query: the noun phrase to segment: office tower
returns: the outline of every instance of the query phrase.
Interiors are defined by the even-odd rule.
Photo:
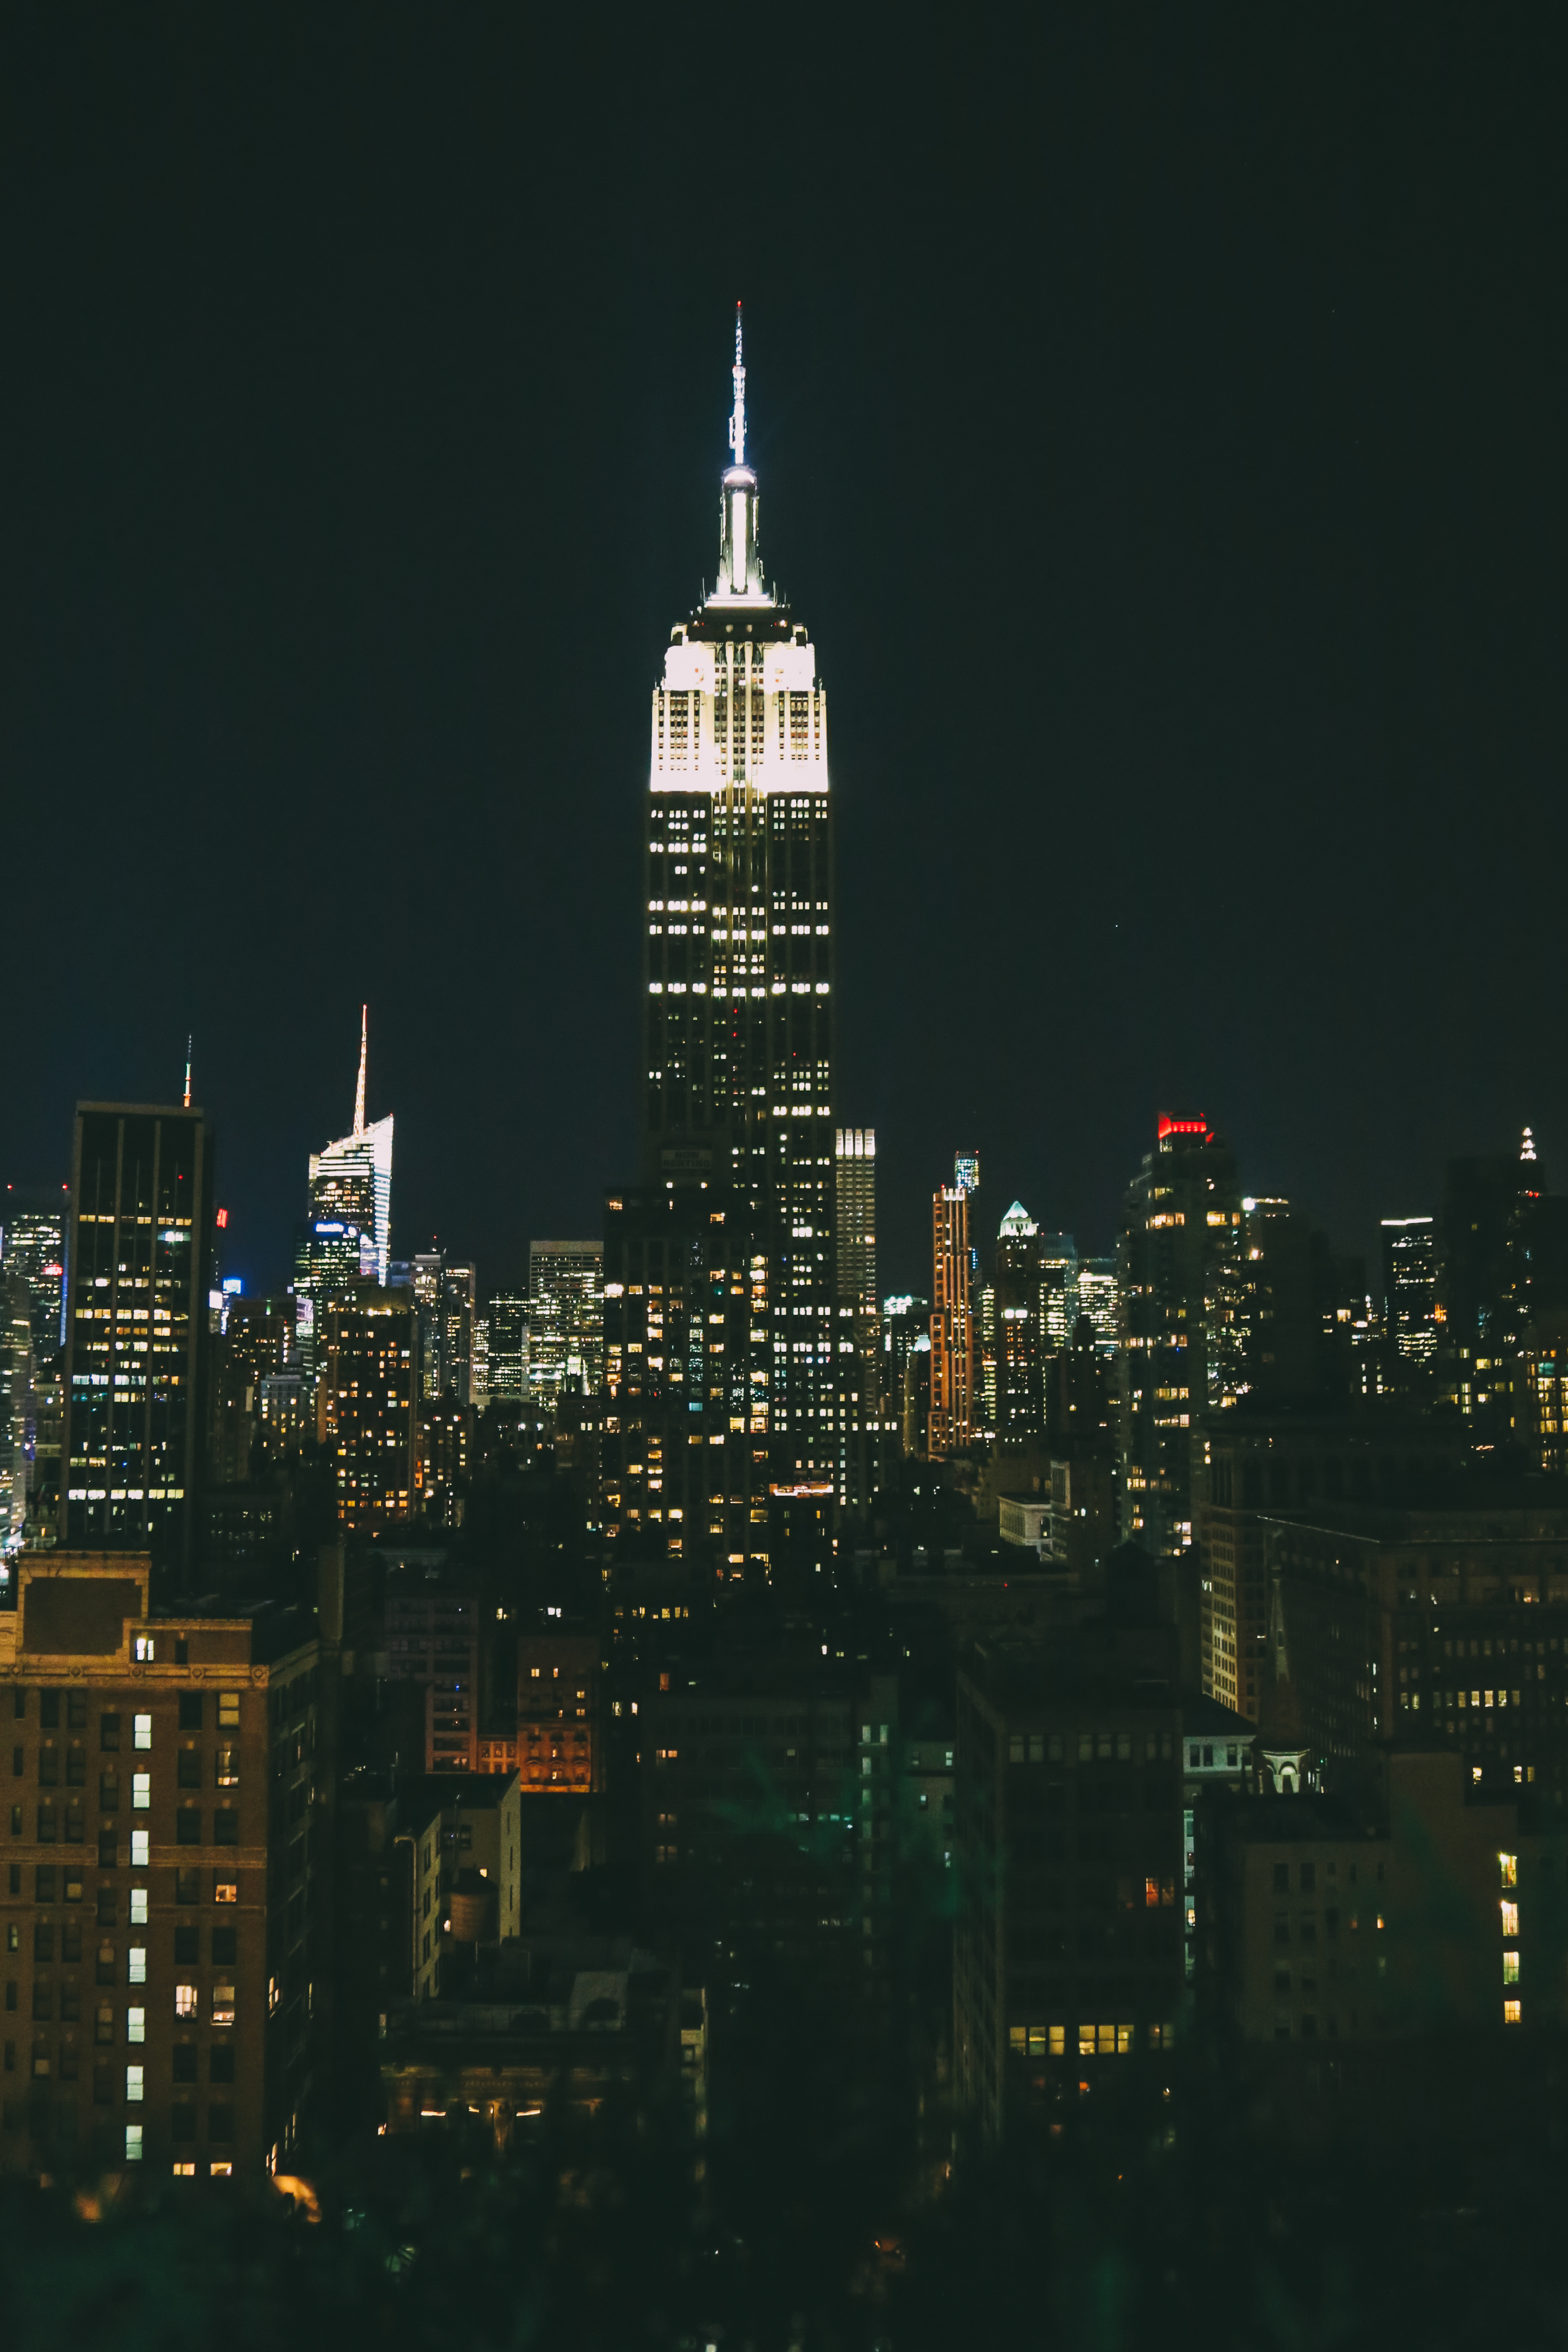
[[[932,1199],[933,1300],[931,1322],[931,1379],[927,1449],[930,1457],[937,1460],[963,1450],[973,1434],[974,1347],[970,1296],[971,1250],[968,1224],[970,1190],[964,1185],[939,1188]]]
[[[477,1305],[477,1269],[470,1264],[449,1260],[439,1247],[416,1255],[412,1262],[412,1282],[417,1321],[417,1387],[421,1398],[432,1402],[450,1393],[465,1405],[471,1401],[473,1331]]]
[[[416,1308],[412,1294],[364,1277],[348,1285],[328,1303],[321,1349],[322,1429],[333,1466],[340,1524],[355,1532],[373,1533],[406,1521],[413,1507],[416,1429],[415,1397]]]
[[[472,1408],[459,1402],[451,1390],[440,1399],[418,1399],[415,1428],[414,1509],[426,1521],[453,1529],[462,1525],[472,1444]]]
[[[444,1255],[437,1248],[416,1255],[410,1263],[410,1279],[416,1305],[416,1388],[421,1400],[438,1399],[445,1387],[443,1288]]]
[[[472,1319],[469,1393],[469,1401],[475,1412],[482,1414],[489,1402],[489,1318],[487,1310],[475,1310]]]
[[[76,1120],[71,1192],[61,1542],[70,1549],[149,1549],[156,1563],[184,1576],[190,1559],[195,1492],[202,1481],[213,1221],[213,1133],[199,1108],[81,1104]]]
[[[0,1589],[8,1578],[4,1563],[24,1540],[29,1508],[34,1434],[34,1367],[29,1296],[21,1276],[0,1271]]]
[[[929,1365],[931,1300],[910,1294],[889,1296],[882,1303],[878,1374],[879,1416],[882,1423],[898,1433],[903,1452],[913,1455],[924,1452],[930,1394],[922,1396],[913,1427],[906,1427],[908,1377],[911,1357],[918,1348]]]
[[[1171,2047],[1184,1993],[1182,1711],[1173,1631],[1152,1614],[1143,1623],[1119,1617],[1062,1629],[1047,1646],[979,1643],[959,1671],[956,1744],[959,1903],[954,1936],[955,2095],[959,2113],[993,2145],[1037,2114],[1042,2120],[1091,2084],[1097,2103],[1113,2095],[1138,2058]]]
[[[1001,1221],[994,1256],[995,1375],[994,1432],[999,1442],[1010,1444],[1042,1435],[1044,1427],[1040,1299],[1042,1275],[1039,1228],[1016,1200]]]
[[[1079,1315],[1089,1320],[1094,1332],[1096,1344],[1102,1353],[1113,1357],[1119,1350],[1119,1289],[1114,1258],[1087,1258],[1079,1261],[1078,1277]]]
[[[954,1155],[954,1187],[970,1194],[977,1192],[980,1185],[980,1161],[978,1152],[960,1151]]]
[[[1205,1120],[1160,1118],[1155,1147],[1129,1190],[1119,1254],[1121,1317],[1119,1412],[1123,1533],[1156,1553],[1179,1553],[1193,1543],[1193,1450],[1203,1414],[1234,1402],[1242,1380],[1241,1209],[1233,1154]]]
[[[220,1334],[210,1342],[215,1364],[211,1381],[212,1414],[208,1445],[210,1474],[216,1482],[243,1484],[251,1477],[260,1435],[263,1384],[269,1379],[298,1370],[295,1302],[292,1298],[233,1296],[228,1300]]]
[[[604,1244],[598,1240],[546,1240],[531,1241],[529,1253],[528,1364],[531,1391],[542,1403],[552,1404],[564,1394],[595,1394],[604,1378]]]
[[[858,1506],[868,1502],[877,1480],[881,1419],[879,1399],[879,1314],[876,1281],[876,1242],[875,1135],[872,1129],[836,1129],[836,1248],[839,1316],[839,1353],[846,1438],[837,1481],[839,1499]],[[847,1378],[845,1342],[848,1341],[857,1378]]]
[[[1039,1245],[1040,1276],[1039,1311],[1043,1348],[1047,1354],[1058,1354],[1070,1343],[1079,1313],[1079,1261],[1076,1242],[1071,1234],[1040,1235]]]
[[[1437,1339],[1436,1255],[1434,1220],[1426,1216],[1384,1219],[1381,1223],[1384,1307],[1384,1333],[1391,1370],[1397,1382],[1418,1377],[1436,1354]]]
[[[524,1297],[510,1293],[497,1295],[490,1300],[488,1314],[488,1394],[491,1400],[510,1405],[521,1403],[528,1391],[528,1303]]]
[[[769,1569],[769,1373],[749,1344],[752,1329],[767,1327],[767,1256],[753,1244],[744,1195],[698,1187],[658,1185],[610,1195],[606,1202],[604,1290],[605,1341],[604,1528],[620,1556],[704,1562],[721,1578],[765,1581]]]
[[[312,2077],[312,2007],[321,2010],[314,1886],[323,1866],[311,1800],[319,1798],[318,1642],[306,1614],[272,1608],[254,1616],[152,1612],[150,1557],[127,1549],[108,1558],[97,1550],[20,1558],[16,1608],[0,1613],[0,1657],[7,1747],[15,1749],[6,1893],[2,1895],[5,2070],[0,2121],[0,2172],[140,2170],[175,2187],[232,2177],[262,2190],[268,2171],[289,2171]]]
[[[0,1274],[20,1278],[27,1294],[33,1361],[40,1374],[58,1363],[64,1346],[65,1273],[69,1212],[68,1187],[7,1185],[0,1203]]]
[[[362,1043],[352,1132],[310,1156],[309,1171],[311,1225],[338,1225],[365,1237],[363,1268],[383,1285],[387,1282],[390,1247],[390,1202],[395,1117],[366,1124],[367,1008],[362,1006]]]
[[[721,486],[720,581],[689,620],[675,627],[653,703],[647,846],[645,1181],[730,1187],[763,1256],[770,1320],[745,1341],[751,1365],[763,1374],[769,1435],[780,1480],[831,1481],[837,1475],[843,1395],[836,1349],[831,828],[825,694],[808,633],[763,577],[757,546],[758,478],[745,460],[745,383],[738,318],[730,466]]]

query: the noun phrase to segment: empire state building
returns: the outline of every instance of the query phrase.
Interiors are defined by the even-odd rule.
[[[731,1565],[756,1559],[754,1537],[737,1533],[732,1498],[747,1493],[750,1528],[764,1485],[841,1485],[847,1378],[839,1372],[834,1248],[833,900],[826,697],[808,632],[762,573],[757,475],[747,460],[746,376],[738,310],[729,467],[721,477],[719,578],[695,614],[674,628],[652,702],[646,836],[643,1186],[606,1219],[605,1308],[608,1401],[648,1431],[662,1418],[660,1496],[631,1504],[622,1477],[618,1530],[689,1556],[694,1519]],[[679,1535],[669,1528],[672,1449],[692,1457],[698,1446],[724,1447],[730,1468],[701,1511],[679,1504]],[[679,1270],[668,1249],[634,1293],[635,1234],[683,1234]]]

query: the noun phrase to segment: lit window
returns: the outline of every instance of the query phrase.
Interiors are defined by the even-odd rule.
[[[1095,2053],[1095,2026],[1091,2024],[1080,2024],[1079,2031],[1079,2053],[1080,2057],[1092,2057]]]
[[[129,2163],[142,2161],[143,2153],[143,2126],[139,2123],[126,2125],[124,2138],[125,2160]]]
[[[1516,2025],[1521,2023],[1521,2001],[1516,1998],[1505,2000],[1503,2005],[1504,2021],[1505,2025]]]
[[[178,2178],[194,2177],[195,2172],[195,2161],[184,2160],[175,2160],[172,2167],[173,2176]]]
[[[136,1663],[152,1663],[154,1659],[154,1638],[151,1636],[139,1636],[134,1637],[133,1653]]]
[[[1502,1932],[1506,1939],[1517,1938],[1520,1933],[1519,1919],[1519,1907],[1517,1902],[1503,1899],[1500,1905]]]
[[[1100,2024],[1097,2030],[1097,2043],[1099,2054],[1116,2054],[1116,2028],[1114,2024]]]
[[[140,2063],[127,2065],[125,2072],[125,2097],[129,2104],[139,2104],[144,2100],[144,2068]]]
[[[1500,1882],[1504,1888],[1514,1888],[1517,1885],[1517,1855],[1506,1853],[1499,1853]]]
[[[150,1749],[153,1744],[152,1730],[153,1718],[150,1713],[136,1713],[133,1717],[133,1748],[144,1750]]]
[[[148,1891],[145,1886],[133,1888],[131,1893],[131,1925],[145,1925],[148,1919]]]
[[[215,2178],[232,2176],[234,2168],[232,2159],[213,2159],[209,2165],[209,2176]]]
[[[132,1831],[131,1839],[132,1853],[132,1865],[134,1869],[150,1867],[150,1834],[146,1830]]]
[[[237,1903],[237,1882],[218,1879],[214,1885],[214,1901],[217,1904],[231,1905]]]
[[[126,2013],[126,2039],[129,2043],[141,2043],[145,2042],[145,2010],[142,2007],[129,2007]]]
[[[193,1984],[183,1983],[175,1985],[174,1993],[175,2016],[182,2018],[194,2018],[197,2011],[197,1988]]]
[[[236,1992],[234,1984],[219,1982],[214,1985],[212,1991],[211,2021],[214,2025],[233,2025],[235,2021]]]
[[[150,1782],[150,1773],[139,1772],[132,1775],[132,1810],[149,1810],[151,1801]]]
[[[128,1951],[128,1981],[133,1984],[141,1984],[146,1982],[146,1967],[147,1954],[145,1947],[132,1946]]]
[[[1054,2025],[1048,2028],[1048,2054],[1054,2058],[1059,2058],[1065,2055],[1066,2038],[1065,2026]]]
[[[1503,1981],[1507,1984],[1516,1984],[1520,1979],[1520,1956],[1517,1948],[1505,1948],[1502,1956],[1503,1963]]]
[[[238,1729],[239,1726],[240,1694],[237,1692],[220,1692],[218,1696],[218,1724],[220,1728]]]

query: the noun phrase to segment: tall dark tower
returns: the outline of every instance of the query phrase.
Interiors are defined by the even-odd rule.
[[[82,1104],[78,1107],[71,1187],[61,1541],[71,1549],[145,1549],[183,1585],[190,1573],[201,1461],[213,1227],[214,1139],[209,1123],[188,1101],[184,1107]]]
[[[647,818],[646,1175],[655,1181],[702,1176],[731,1185],[746,1204],[754,1246],[766,1260],[769,1341],[757,1340],[754,1368],[765,1365],[752,1425],[767,1429],[776,1473],[831,1478],[837,1464],[833,1088],[832,860],[826,698],[806,630],[763,578],[758,552],[758,479],[745,458],[745,380],[738,310],[730,443],[734,461],[722,477],[720,580],[695,615],[675,628],[654,699]]]
[[[700,1529],[731,1571],[766,1568],[762,1523],[767,1486],[840,1486],[855,1382],[853,1339],[839,1352],[835,1234],[832,868],[825,694],[807,633],[761,574],[756,473],[746,462],[745,373],[738,309],[730,443],[733,461],[722,476],[719,581],[691,618],[675,626],[653,699],[647,825],[643,1184],[616,1196],[605,1229],[605,1346],[609,1438],[606,1527],[689,1559]],[[698,1444],[721,1449],[670,1522],[673,1492],[687,1493]],[[659,1486],[644,1489],[655,1424],[661,1427]]]

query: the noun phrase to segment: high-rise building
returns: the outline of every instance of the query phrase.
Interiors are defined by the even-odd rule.
[[[528,1372],[531,1393],[542,1402],[552,1403],[564,1394],[595,1394],[604,1379],[604,1244],[598,1240],[542,1240],[529,1243]]]
[[[7,1184],[0,1204],[0,1273],[21,1279],[27,1296],[34,1363],[40,1372],[57,1363],[64,1347],[65,1276],[69,1212],[68,1188]]]
[[[188,1565],[203,1461],[211,1255],[214,1227],[212,1129],[195,1108],[81,1104],[77,1110],[71,1192],[61,1542],[70,1549],[144,1549],[182,1578]]]
[[[1039,1241],[1040,1280],[1039,1305],[1042,1347],[1047,1354],[1058,1354],[1070,1344],[1079,1314],[1079,1265],[1076,1243],[1071,1234],[1042,1234]]]
[[[390,1205],[394,1133],[394,1115],[370,1124],[366,1121],[367,1008],[362,1006],[362,1040],[353,1129],[350,1134],[310,1156],[310,1222],[353,1226],[366,1241],[363,1269],[384,1286],[387,1281],[390,1252]]]
[[[309,2094],[322,1988],[316,1938],[321,1846],[307,1817],[321,1794],[318,1641],[308,1617],[272,1606],[257,1616],[153,1612],[149,1556],[124,1549],[109,1558],[93,1552],[20,1557],[16,1606],[0,1613],[0,1676],[14,1774],[0,1973],[5,1984],[0,2171],[11,2175],[82,2166],[197,2185],[232,2177],[260,2190],[268,2172],[287,2172]]]
[[[1016,1200],[1001,1221],[994,1257],[995,1374],[994,1429],[998,1441],[1009,1444],[1043,1434],[1042,1329],[1039,1309],[1042,1276],[1039,1228]]]
[[[970,1288],[972,1256],[968,1223],[970,1188],[963,1185],[939,1188],[932,1199],[933,1277],[927,1452],[935,1460],[963,1451],[973,1435],[974,1345]]]
[[[411,1515],[415,1488],[416,1402],[415,1391],[416,1309],[412,1293],[365,1278],[348,1286],[328,1306],[322,1350],[323,1433],[333,1461],[340,1523],[348,1528],[368,1534],[399,1524]]]
[[[769,1317],[745,1341],[751,1367],[763,1373],[773,1465],[780,1481],[832,1480],[837,1473],[843,1383],[837,1371],[834,1202],[832,875],[826,697],[808,633],[763,576],[757,542],[758,478],[745,458],[745,382],[737,318],[730,467],[721,482],[720,580],[688,622],[676,625],[654,697],[647,840],[647,934],[644,1125],[646,1181],[733,1188],[742,1220],[764,1258]]]
[[[434,1402],[450,1393],[465,1405],[472,1401],[474,1328],[477,1310],[477,1271],[471,1264],[448,1260],[441,1248],[436,1247],[415,1256],[411,1267],[417,1323],[417,1386],[420,1398]]]
[[[1234,1402],[1243,1378],[1241,1294],[1242,1212],[1233,1154],[1205,1120],[1160,1118],[1156,1144],[1129,1191],[1119,1256],[1121,1317],[1119,1412],[1123,1533],[1156,1553],[1179,1553],[1193,1543],[1193,1456],[1204,1414]]]
[[[528,1391],[528,1303],[526,1297],[513,1294],[497,1294],[489,1302],[487,1318],[488,1329],[487,1391],[489,1399],[508,1404],[521,1403]]]
[[[836,1246],[839,1314],[838,1353],[842,1360],[847,1339],[858,1374],[856,1383],[844,1382],[845,1447],[837,1481],[840,1499],[858,1505],[868,1501],[876,1483],[881,1427],[879,1371],[880,1318],[877,1289],[875,1133],[873,1129],[836,1129]]]
[[[28,1516],[34,1442],[34,1366],[28,1293],[21,1277],[0,1270],[0,1581],[9,1581],[3,1563],[24,1541]]]
[[[930,1299],[911,1294],[889,1296],[882,1303],[879,1373],[879,1406],[881,1421],[898,1434],[903,1452],[913,1456],[924,1452],[929,1408]],[[911,1396],[910,1370],[917,1360],[922,1378],[914,1383],[917,1393]]]
[[[1436,1353],[1437,1339],[1437,1259],[1435,1224],[1431,1216],[1384,1218],[1381,1223],[1384,1278],[1385,1337],[1395,1377],[1428,1365]]]
[[[1094,1333],[1096,1344],[1103,1354],[1113,1357],[1119,1349],[1119,1289],[1114,1258],[1080,1259],[1078,1277],[1079,1315],[1089,1319]]]

